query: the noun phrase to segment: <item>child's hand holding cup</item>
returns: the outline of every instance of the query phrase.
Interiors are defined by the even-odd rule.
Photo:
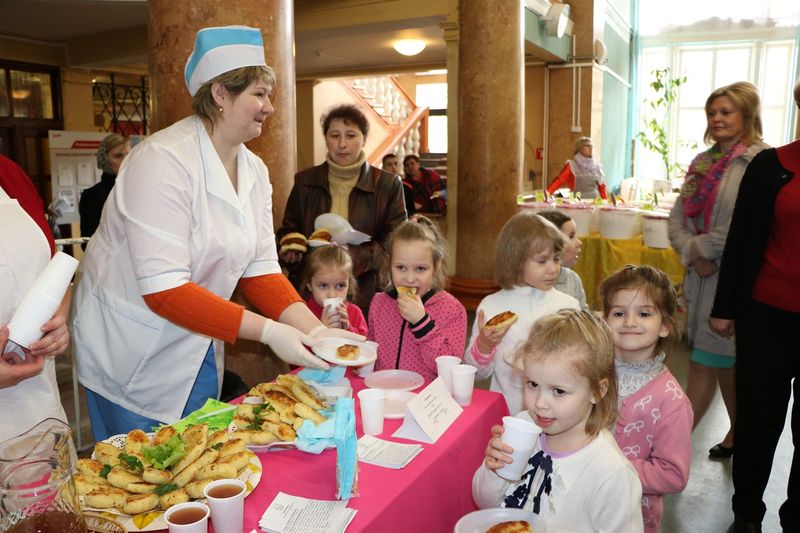
[[[344,303],[344,298],[338,297],[331,298],[327,298],[323,299],[323,310],[322,321],[328,328],[342,328],[342,321],[339,307]]]
[[[536,445],[536,441],[539,437],[541,430],[535,423],[517,417],[507,416],[503,418],[503,429],[500,437],[501,443],[512,450],[506,454],[512,458],[511,464],[507,463],[494,471],[501,477],[511,481],[520,480],[526,468],[529,459]],[[496,462],[501,462],[499,458],[495,457]],[[490,452],[492,447],[490,442]]]

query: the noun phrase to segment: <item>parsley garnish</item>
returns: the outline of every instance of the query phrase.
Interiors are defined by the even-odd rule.
[[[106,479],[109,473],[112,468],[112,465],[106,464],[105,464],[99,473],[99,476]]]
[[[141,472],[145,469],[140,459],[135,456],[124,453],[120,453],[119,458],[121,462],[128,470],[136,472]]]
[[[161,484],[156,487],[153,491],[156,495],[161,496],[167,493],[178,489],[180,487],[174,483],[167,483],[165,484]]]

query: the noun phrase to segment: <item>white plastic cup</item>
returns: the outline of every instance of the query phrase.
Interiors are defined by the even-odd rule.
[[[451,375],[453,392],[453,397],[458,404],[462,406],[468,406],[471,402],[474,389],[475,378],[477,370],[475,366],[464,364],[460,364],[449,367]]]
[[[73,275],[78,265],[78,261],[72,257],[62,252],[57,252],[41,272],[20,302],[9,323],[9,338],[18,345],[27,348],[43,336],[41,329],[42,325],[49,321],[57,310],[70,284]]]
[[[185,502],[170,507],[165,513],[164,517],[170,533],[207,533],[208,529],[208,520],[210,512],[208,505],[198,502]],[[180,517],[183,512],[194,509],[200,509],[204,514],[203,518],[188,524],[176,523],[171,520]]]
[[[206,497],[215,533],[243,533],[243,526],[244,499],[246,491],[246,486],[244,482],[238,479],[221,479],[209,483],[204,489],[204,494]],[[234,487],[240,489],[238,493],[225,497],[215,497],[211,493],[219,487]]]
[[[513,448],[511,455],[513,462],[504,466],[496,471],[499,476],[511,481],[516,481],[520,480],[525,470],[528,461],[535,447],[537,439],[542,431],[536,424],[517,417],[509,416],[504,416],[503,421],[504,431],[501,438],[502,442]]]
[[[358,392],[358,396],[361,409],[361,420],[364,433],[370,435],[378,435],[383,432],[385,407],[386,403],[386,392],[381,389],[364,389]]]
[[[453,366],[461,364],[461,359],[462,358],[448,355],[444,355],[436,358],[437,372],[438,375],[442,380],[449,394],[452,396],[453,393],[452,378],[450,371]]]
[[[323,308],[331,307],[336,308],[344,302],[344,298],[338,297],[334,297],[332,298],[327,298],[323,299]]]

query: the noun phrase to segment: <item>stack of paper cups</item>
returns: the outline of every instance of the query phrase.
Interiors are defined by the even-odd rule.
[[[27,348],[42,337],[41,327],[52,318],[59,306],[67,290],[78,265],[78,261],[72,257],[62,252],[57,252],[29,289],[16,309],[8,326],[10,339],[20,346]]]

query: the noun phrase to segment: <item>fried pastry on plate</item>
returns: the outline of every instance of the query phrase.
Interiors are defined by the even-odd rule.
[[[126,502],[127,498],[131,496],[129,492],[107,485],[108,486],[99,487],[84,495],[84,501],[87,507],[101,509],[113,508],[122,509]]]
[[[203,498],[202,489],[199,496],[193,498],[184,488],[180,488],[166,493],[159,497],[159,507],[164,510],[165,510],[174,505],[187,502],[191,499]]]
[[[246,449],[246,442],[242,439],[237,439],[233,437],[237,434],[234,433],[229,441],[223,444],[219,451],[219,459],[222,459],[230,455],[238,453]]]
[[[78,460],[76,466],[77,470],[87,476],[92,477],[100,477],[100,472],[104,469],[104,464],[99,461],[87,458],[83,458]]]
[[[120,464],[119,454],[122,453],[122,450],[110,444],[102,442],[95,443],[94,456],[96,460],[104,464],[112,465],[112,466]]]
[[[207,465],[199,469],[197,473],[197,479],[232,479],[237,477],[237,471],[234,464],[230,463],[216,463]]]
[[[241,451],[219,459],[216,464],[232,464],[238,473],[241,470],[248,464],[250,460],[250,456],[251,452],[245,451]]]
[[[233,440],[242,440],[245,444],[256,445],[265,445],[280,440],[274,434],[268,431],[250,430],[241,430],[232,433],[230,438]]]
[[[157,469],[153,467],[145,467],[142,476],[143,480],[148,483],[157,484],[155,485],[162,484],[169,482],[173,474],[173,472],[169,470],[163,470]]]
[[[155,494],[149,493],[147,494],[136,494],[127,498],[125,503],[122,508],[123,512],[130,515],[134,515],[146,512],[156,508],[159,504],[159,497]]]

